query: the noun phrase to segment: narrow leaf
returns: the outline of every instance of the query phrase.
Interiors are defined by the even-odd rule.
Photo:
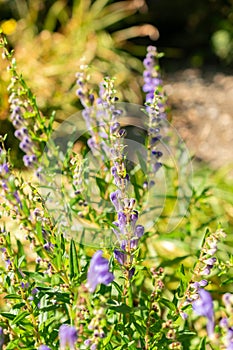
[[[78,260],[76,248],[74,240],[72,239],[70,243],[70,278],[73,279],[73,278],[78,276],[79,272]]]

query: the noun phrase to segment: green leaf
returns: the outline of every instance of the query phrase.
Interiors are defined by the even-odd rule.
[[[104,339],[103,344],[105,346],[109,343],[112,337],[112,335],[114,331],[115,327],[115,325],[113,325],[111,330],[108,334],[108,336]]]
[[[180,332],[180,338],[182,338],[183,340],[183,338],[196,336],[196,333],[192,331],[188,330],[184,330],[184,332],[183,330],[181,334]]]
[[[53,274],[51,278],[51,282],[49,283],[51,283],[51,287],[56,287],[58,284],[59,286],[59,284],[61,280],[60,274],[56,273],[57,274]]]
[[[40,308],[41,313],[42,312],[53,311],[59,308],[59,305],[53,304],[42,308]]]
[[[127,314],[133,311],[133,308],[130,307],[124,303],[119,303],[121,304],[111,305],[112,304],[108,305],[109,309],[111,309],[115,311],[123,314]]]
[[[13,350],[18,349],[20,348],[19,343],[19,339],[14,339],[16,340],[12,340],[7,344],[5,349],[8,350]]]
[[[146,329],[142,324],[137,324],[139,323],[135,322],[133,323],[137,331],[140,335],[140,336],[145,337]]]
[[[143,174],[146,174],[147,170],[147,165],[145,159],[141,153],[142,152],[136,152],[140,166],[142,170]]]
[[[23,255],[19,258],[17,267],[20,268],[21,266],[21,265],[25,259],[25,255]]]
[[[15,317],[15,315],[10,313],[4,312],[3,311],[0,315],[10,320],[13,320]]]
[[[180,269],[178,271],[178,275],[180,278],[180,285],[179,285],[177,293],[178,293],[178,297],[182,297],[184,294],[187,288],[188,284],[188,278],[186,277],[184,268],[183,264],[181,264]]]
[[[18,323],[25,318],[30,315],[28,311],[23,311],[25,312],[20,313],[17,315],[16,316],[13,320],[12,324],[16,324]]]
[[[26,217],[29,217],[30,213],[29,208],[28,208],[26,200],[24,198],[21,200],[23,213],[24,213]]]
[[[25,256],[24,248],[21,242],[17,239],[18,254],[18,256]],[[21,265],[20,261],[19,263],[18,261],[19,267]]]
[[[70,243],[70,279],[74,279],[73,278],[78,276],[79,274],[79,270],[78,261],[77,252],[74,240],[72,239]]]
[[[160,298],[159,300],[159,304],[160,303],[169,308],[170,310],[175,311],[176,311],[176,307],[175,307],[174,303],[164,298]]]
[[[106,193],[106,184],[105,180],[99,177],[96,177],[96,181],[98,188],[99,188],[101,197],[104,198]]]
[[[205,350],[206,348],[206,337],[202,338],[202,339],[199,346],[198,350]]]
[[[119,294],[120,295],[122,295],[123,291],[122,292],[122,288],[118,283],[117,285],[116,281],[112,281],[112,285],[115,287]]]
[[[15,310],[20,309],[25,306],[25,302],[19,302],[21,303],[17,303],[12,306],[12,310],[13,309]]]
[[[37,221],[36,224],[36,229],[37,237],[42,244],[44,241],[42,231],[42,225],[41,221]]]
[[[16,299],[21,300],[22,298],[20,295],[16,294],[9,294],[5,296],[4,295],[4,299]]]
[[[179,263],[189,257],[191,255],[186,255],[178,257],[177,257],[171,260],[172,259],[167,260],[169,259],[164,259],[164,260],[161,264],[160,266],[163,267],[171,266],[179,264]],[[184,274],[182,275],[185,276],[185,273],[183,264],[181,264],[181,269],[179,271]],[[182,269],[184,270],[181,270]]]
[[[233,280],[233,278],[231,278],[224,280],[221,284],[221,286],[229,284],[232,284]]]

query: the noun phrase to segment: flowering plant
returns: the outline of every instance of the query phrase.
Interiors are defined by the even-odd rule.
[[[191,178],[190,161],[185,147],[167,120],[167,109],[158,62],[159,55],[155,47],[149,47],[144,62],[145,69],[143,90],[146,102],[144,107],[119,103],[114,86],[114,79],[106,77],[97,90],[89,86],[88,67],[83,65],[77,75],[77,95],[84,109],[70,118],[54,131],[53,116],[46,118],[39,111],[35,98],[22,76],[18,74],[16,63],[8,49],[6,39],[2,35],[1,42],[4,57],[8,60],[11,77],[9,88],[10,118],[15,128],[15,135],[20,141],[19,147],[24,151],[23,162],[27,170],[21,175],[10,162],[10,153],[4,147],[5,136],[1,141],[0,156],[1,216],[0,248],[2,254],[1,277],[0,349],[52,350],[59,349],[177,349],[231,349],[233,342],[232,321],[233,295],[228,292],[223,295],[223,303],[218,297],[219,313],[215,315],[211,294],[205,289],[217,284],[212,277],[225,276],[230,273],[233,259],[223,260],[217,256],[219,242],[227,236],[219,227],[216,232],[206,231],[199,248],[189,246],[193,239],[188,230],[176,229],[180,222],[180,217],[188,219],[187,211],[192,197]],[[185,248],[185,252],[174,257],[161,259],[154,243],[163,235],[171,232],[177,245],[170,251],[178,249],[178,240]],[[126,132],[135,134],[133,138],[126,138]],[[168,214],[168,207],[172,207],[172,213]],[[166,189],[162,190],[166,179]],[[225,279],[226,286],[230,279]],[[179,184],[177,185],[177,168]]]

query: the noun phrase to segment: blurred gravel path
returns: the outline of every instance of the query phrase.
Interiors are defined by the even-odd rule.
[[[215,168],[228,164],[233,164],[233,75],[225,75],[222,73],[206,73],[204,77],[201,75],[200,71],[192,69],[188,69],[181,72],[177,72],[166,77],[165,86],[171,108],[171,112],[173,120],[173,124],[185,141],[191,152],[198,158],[205,161]]]

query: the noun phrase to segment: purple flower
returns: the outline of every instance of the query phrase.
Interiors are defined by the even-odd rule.
[[[32,145],[29,143],[25,142],[25,140],[22,140],[19,145],[20,148],[26,153],[31,151],[31,149]]]
[[[8,163],[2,163],[4,164],[0,165],[0,176],[5,176],[8,172],[9,174],[9,168],[7,164]]]
[[[34,155],[24,155],[23,158],[24,165],[27,167],[29,167],[33,166],[36,161],[37,161],[37,157]]]
[[[135,209],[130,216],[130,220],[133,228],[134,228],[136,223],[138,219],[138,213]]]
[[[156,162],[153,167],[154,173],[157,173],[160,168],[162,167],[162,163],[158,162]]]
[[[185,320],[188,318],[188,314],[186,312],[182,312],[181,310],[180,315],[184,321]]]
[[[203,289],[199,289],[198,294],[199,294],[199,298],[193,302],[192,306],[194,311],[199,315],[202,316],[206,317],[208,321],[207,326],[207,332],[209,337],[214,334],[214,316],[213,303],[212,298],[209,292],[208,292]]]
[[[118,262],[122,265],[124,265],[126,263],[127,259],[127,254],[122,251],[115,249],[114,252],[114,256]]]
[[[94,155],[98,154],[96,153],[98,150],[98,145],[97,145],[95,137],[94,136],[90,138],[89,138],[87,142],[87,143],[89,147],[93,153],[93,155]]]
[[[19,195],[17,191],[14,191],[13,195],[20,207],[21,209],[22,207],[22,203],[20,199]]]
[[[136,237],[141,238],[143,236],[144,232],[144,226],[140,225],[137,225],[135,229],[135,233],[134,231],[135,236],[138,236]]]
[[[122,209],[122,206],[120,202],[119,198],[121,194],[121,191],[120,190],[116,190],[115,192],[110,193],[110,199],[114,206],[117,212],[118,211]]]
[[[200,273],[202,275],[210,275],[212,267],[211,264],[210,266],[206,266]]]
[[[135,272],[135,268],[134,267],[130,269],[128,273],[128,276],[130,280],[133,276]]]
[[[26,144],[31,145],[32,145],[32,143],[29,137],[27,136],[25,136],[23,140]]]
[[[199,282],[200,287],[204,287],[208,285],[208,281],[204,279]]]
[[[69,345],[70,350],[75,350],[75,344],[77,340],[78,334],[78,333],[75,327],[67,325],[68,324],[64,324],[60,326],[59,331],[60,348],[61,350],[65,350],[67,345],[68,347]]]
[[[29,284],[27,281],[26,283],[22,282],[20,284],[22,289],[26,289],[29,288]]]
[[[138,246],[139,239],[143,236],[144,232],[144,227],[141,225],[137,225],[134,231],[134,236],[130,241],[130,246],[132,249],[136,249]]]
[[[226,350],[233,350],[233,328],[231,327],[229,327],[227,331],[226,340]]]
[[[39,346],[38,350],[52,350],[46,345],[42,345],[40,346]]]
[[[202,261],[204,262],[204,263],[209,266],[213,266],[217,260],[215,257],[210,257],[212,258],[208,258]]]
[[[111,172],[114,178],[114,181],[117,186],[118,186],[118,185],[120,182],[120,177],[118,175],[117,168],[118,167],[114,166],[111,168]]]
[[[10,269],[11,269],[12,265],[11,261],[9,258],[5,260],[5,265],[7,270]]]
[[[227,317],[223,317],[219,322],[220,327],[223,328],[228,328],[228,321]]]
[[[22,129],[17,129],[14,133],[15,137],[22,141],[24,136],[23,131],[22,133]]]
[[[113,134],[119,131],[120,127],[120,123],[119,122],[115,122],[110,126],[110,130],[111,134]]]
[[[42,168],[40,167],[36,170],[35,174],[38,179],[42,179],[43,177],[41,173],[42,173]]]
[[[124,233],[124,229],[127,223],[127,219],[126,215],[122,212],[118,212],[118,221],[121,232]]]
[[[156,65],[157,55],[157,51],[156,47],[150,46],[147,49],[147,53],[146,57],[143,62],[145,69],[143,76],[144,80],[143,91],[146,92],[146,102],[152,102],[154,97],[154,92],[161,84],[161,79],[158,72],[155,67]]]
[[[17,129],[24,125],[23,122],[23,118],[19,115],[15,115],[15,117],[12,121],[13,126]]]
[[[44,244],[43,247],[46,251],[51,251],[54,247],[54,245],[50,242],[48,242]]]
[[[162,157],[163,153],[161,151],[153,150],[152,151],[152,155],[153,155],[158,159]]]
[[[225,293],[222,298],[223,300],[223,302],[227,310],[231,310],[231,309],[233,302],[233,294],[229,293]]]
[[[91,344],[91,339],[86,339],[84,342],[85,347],[86,346],[90,346]]]
[[[1,348],[4,343],[4,336],[3,329],[4,328],[0,327],[0,346]]]
[[[32,289],[31,292],[32,295],[36,295],[39,291],[36,287]]]
[[[103,252],[99,249],[93,256],[91,260],[88,272],[87,279],[87,286],[90,292],[94,292],[98,284],[103,284],[107,285],[113,281],[114,277],[114,275],[110,272],[109,271],[109,264],[108,260],[102,257]]]

